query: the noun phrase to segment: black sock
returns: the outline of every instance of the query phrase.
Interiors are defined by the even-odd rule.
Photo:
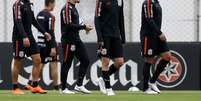
[[[150,77],[150,70],[151,64],[149,63],[144,63],[143,72],[143,78],[144,76],[143,81],[143,89],[144,91],[148,89],[148,84]]]
[[[38,81],[33,81],[32,85],[33,87],[37,87],[38,85]]]
[[[83,81],[84,77],[79,77],[76,84],[78,85],[76,86],[82,86],[83,85]]]
[[[55,85],[54,88],[55,90],[59,90],[59,85]]]
[[[83,85],[83,81],[85,76],[90,62],[89,63],[89,59],[85,58],[87,59],[84,59],[80,60],[80,67],[78,76],[77,85],[78,86],[82,86]]]
[[[159,62],[159,63],[154,74],[153,75],[153,76],[150,81],[151,83],[155,83],[161,73],[162,73],[166,66],[166,65],[170,62],[163,59]]]
[[[66,89],[66,86],[67,82],[66,84],[68,72],[71,66],[71,63],[63,63],[61,69],[61,89],[64,90]]]
[[[108,75],[109,73],[109,77],[110,76],[115,73],[118,69],[116,68],[114,64],[112,64],[109,68]]]
[[[28,82],[29,83],[27,84],[32,86],[32,80],[29,80]]]
[[[102,71],[102,76],[105,83],[105,85],[106,89],[107,89],[111,88],[109,75],[108,72],[109,71]]]
[[[13,86],[13,90],[20,88],[19,87],[17,83],[14,83]]]

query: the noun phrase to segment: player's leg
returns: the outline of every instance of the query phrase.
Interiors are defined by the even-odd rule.
[[[115,58],[114,60],[114,64],[112,64],[109,68],[109,74],[110,76],[118,71],[120,68],[124,63],[124,58],[120,57],[121,58]]]
[[[61,69],[61,75],[60,73],[61,77],[61,93],[64,94],[74,94],[74,92],[68,89],[67,86],[67,81],[66,83],[68,74],[70,68],[71,68],[73,57],[74,59],[74,51],[71,51],[71,46],[73,45],[67,44],[62,44],[63,52],[63,61]]]
[[[41,68],[41,60],[40,55],[38,52],[37,54],[31,55],[32,60],[33,64],[32,75],[32,82],[33,80],[32,84],[33,88],[31,89],[32,93],[38,93],[43,94],[48,93],[40,87],[38,83],[38,81],[40,76]]]
[[[171,53],[169,52],[164,52],[166,53],[162,53],[161,56],[162,59],[161,59],[156,68],[156,70],[153,75],[154,76],[150,79],[150,83],[149,86],[153,89],[159,93],[160,93],[160,91],[157,87],[156,82],[160,74],[164,71],[165,67],[167,67],[167,66],[170,62]]]
[[[75,87],[75,90],[80,92],[89,94],[92,92],[88,90],[84,87],[83,82],[84,78],[86,75],[89,65],[90,62],[89,59],[87,51],[83,42],[79,41],[80,42],[76,42],[75,47],[75,55],[80,62],[80,65],[79,70],[77,83]]]
[[[37,87],[38,85],[38,81],[40,74],[41,67],[40,66],[41,63],[40,54],[35,54],[31,56],[33,64],[32,74],[33,86],[33,87]]]
[[[57,61],[52,61],[51,63],[50,61],[51,73],[51,77],[53,81],[53,85],[55,90],[59,90],[58,77],[58,70]]]
[[[111,48],[110,51],[111,49],[110,55],[111,53],[113,60],[114,58],[114,64],[112,64],[109,68],[109,75],[112,75],[113,74],[121,68],[124,63],[123,52],[123,46],[121,42],[121,39],[119,38],[112,38],[112,43],[110,47]]]
[[[159,38],[158,41],[159,39],[158,44],[159,42],[158,48],[157,50],[160,57],[162,58],[158,64],[156,68],[156,70],[153,75],[153,76],[150,80],[150,84],[149,84],[151,88],[159,93],[160,93],[160,90],[157,88],[156,83],[157,80],[159,76],[167,66],[168,63],[169,65],[171,57],[171,53],[169,52],[169,48],[166,42],[161,42]]]
[[[15,63],[11,66],[13,66],[12,69],[12,82],[13,86],[12,93],[15,94],[23,94],[25,93],[21,90],[20,89],[18,86],[18,76],[20,72],[22,65],[24,56],[25,56],[23,44],[23,42],[21,41],[15,40],[17,41],[13,41],[13,58],[12,62]]]
[[[110,38],[110,42],[112,42],[108,48],[109,49],[109,53],[110,57],[114,59],[114,64],[113,64],[109,67],[108,74],[110,76],[115,73],[121,68],[124,63],[123,52],[123,47],[121,41],[121,39],[119,38]],[[112,89],[112,87],[108,88],[106,86],[106,92],[108,96],[110,96],[115,95],[115,94]]]
[[[148,84],[150,79],[150,72],[151,66],[153,63],[153,58],[149,57],[143,57],[145,58],[144,62],[143,71],[143,91],[145,91],[149,88]]]
[[[160,60],[159,65],[158,63],[157,68],[151,80],[150,81],[151,83],[155,83],[157,80],[159,76],[163,71],[167,65],[169,62],[170,64],[171,53],[169,52],[164,52],[166,53],[162,53],[161,56],[162,60]]]
[[[41,61],[39,49],[37,45],[37,43],[36,43],[34,38],[30,38],[30,47],[26,49],[26,54],[29,58],[29,55],[32,59],[33,66],[32,73],[32,81],[33,81],[32,83],[33,89],[30,90],[32,91],[30,92],[35,93],[43,94],[48,93],[40,87],[38,83],[39,77],[40,77],[41,65]]]
[[[40,69],[41,69],[41,71],[44,66],[44,64],[48,63],[47,62],[46,59],[46,53],[45,48],[41,47],[39,47],[40,51],[40,56],[41,60]],[[29,79],[29,80],[26,86],[25,85],[25,89],[30,90],[31,91],[33,87],[32,83],[33,83],[32,77],[32,73],[31,72]]]
[[[151,37],[143,36],[141,39],[142,51],[142,55],[144,59],[143,74],[143,91],[147,94],[158,94],[158,93],[154,91],[150,88],[149,88],[150,72],[151,66],[153,63],[153,58],[156,54],[156,50],[155,52],[156,49],[154,49],[158,46],[155,43],[155,39]]]
[[[102,59],[102,69],[101,67],[103,82],[104,80],[104,84],[105,85],[101,84],[106,87],[104,88],[103,86],[102,88],[100,87],[102,90],[101,89],[102,93],[107,94],[107,90],[109,90],[110,89],[111,91],[110,77],[109,72],[109,66],[110,58],[106,57],[102,57],[101,61]]]
[[[101,66],[102,77],[99,78],[98,81],[99,86],[100,90],[103,94],[107,94],[107,93],[106,89],[110,89],[111,90],[110,78],[109,71],[110,55],[111,40],[112,39],[108,37],[104,37],[104,46],[102,47],[101,54],[102,68]]]
[[[24,59],[15,58],[13,59],[14,63],[14,64],[12,68],[13,68],[12,71],[12,77],[13,89],[12,93],[15,94],[24,94],[24,92],[20,90],[19,86],[18,85],[18,76],[20,72],[22,66],[23,60]]]
[[[145,59],[143,70],[143,91],[147,94],[158,94],[158,92],[154,91],[152,88],[151,89],[149,84],[151,83],[149,83],[150,77],[150,72],[151,66],[153,63],[153,58],[151,57],[144,57]]]

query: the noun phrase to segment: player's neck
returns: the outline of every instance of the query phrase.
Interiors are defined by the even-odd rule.
[[[45,6],[44,10],[49,11],[47,12],[51,12],[51,7]]]
[[[153,0],[156,2],[158,2],[158,0]]]
[[[23,0],[21,1],[27,2],[31,1],[29,0]]]
[[[75,6],[76,4],[77,3],[69,2],[70,5]]]

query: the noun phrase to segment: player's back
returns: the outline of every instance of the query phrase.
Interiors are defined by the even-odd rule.
[[[146,35],[153,35],[158,33],[154,30],[154,27],[156,27],[160,29],[161,29],[162,19],[162,9],[158,1],[159,0],[145,0],[142,5],[142,11],[141,22],[142,20],[141,24],[142,22],[141,29],[141,34]]]

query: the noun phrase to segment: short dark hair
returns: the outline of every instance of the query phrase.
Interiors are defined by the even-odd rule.
[[[56,1],[54,0],[45,0],[45,5],[48,6],[50,2],[51,3],[54,3]]]

